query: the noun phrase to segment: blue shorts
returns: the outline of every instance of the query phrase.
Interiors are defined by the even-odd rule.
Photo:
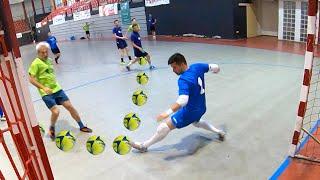
[[[123,49],[127,47],[127,44],[125,40],[117,40],[117,43],[116,41],[118,49]]]
[[[62,103],[69,100],[68,96],[67,96],[63,90],[61,90],[57,92],[52,94],[43,96],[42,98],[48,108],[50,109],[54,106],[57,105],[62,105]]]
[[[186,110],[182,109],[181,109],[172,116],[171,117],[172,122],[177,129],[183,128],[195,122],[201,121],[200,120],[201,118],[205,112],[206,111],[198,112],[199,111],[191,112],[187,112]]]

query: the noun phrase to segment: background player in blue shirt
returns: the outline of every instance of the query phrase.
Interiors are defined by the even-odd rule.
[[[125,40],[128,38],[126,37],[124,37],[122,33],[122,29],[119,25],[119,21],[117,20],[115,20],[114,23],[113,33],[115,38],[116,38],[116,43],[120,53],[121,58],[121,62],[119,63],[123,64],[125,63],[123,58],[126,54],[128,56],[129,60],[131,60],[131,56],[129,54],[129,49],[127,48],[127,44]]]
[[[55,61],[58,65],[58,59],[59,59],[61,54],[60,51],[60,50],[57,45],[57,40],[51,33],[50,31],[48,34],[48,37],[46,42],[50,45],[51,50],[55,57]]]
[[[149,14],[148,22],[148,26],[150,31],[152,35],[154,40],[156,40],[156,24],[157,20],[153,18],[152,14]]]
[[[170,57],[168,63],[172,68],[175,73],[180,76],[178,81],[179,91],[179,97],[175,103],[165,112],[159,115],[156,120],[161,121],[166,119],[166,121],[160,123],[155,134],[148,140],[142,143],[136,142],[130,142],[133,148],[137,149],[142,152],[146,152],[149,147],[165,138],[172,129],[179,128],[177,129],[183,128],[191,124],[198,128],[202,128],[209,131],[213,132],[218,133],[220,141],[224,141],[225,132],[216,128],[210,124],[202,120],[201,118],[206,111],[205,87],[204,74],[210,71],[217,74],[220,70],[219,66],[215,64],[206,64],[200,63],[192,64],[189,68],[186,61],[182,54],[176,53]],[[176,113],[169,118],[168,118],[174,112]]]
[[[135,58],[134,60],[129,62],[129,63],[126,67],[129,72],[130,70],[130,66],[138,61],[141,57],[145,57],[148,62],[150,67],[149,66],[150,70],[151,70],[155,68],[151,63],[150,56],[147,52],[144,51],[142,47],[141,38],[139,32],[140,30],[138,24],[134,24],[132,25],[133,31],[131,35],[131,41],[134,51]]]

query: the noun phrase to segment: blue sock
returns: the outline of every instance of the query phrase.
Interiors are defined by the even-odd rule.
[[[80,129],[84,127],[84,126],[81,120],[78,122],[78,124]]]
[[[0,118],[3,117],[3,112],[0,106]]]

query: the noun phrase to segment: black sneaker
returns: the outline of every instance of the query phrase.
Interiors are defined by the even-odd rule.
[[[48,131],[49,136],[53,142],[55,139],[55,128],[54,127],[50,127],[49,132]]]
[[[82,127],[84,128],[80,128],[80,131],[88,133],[92,133],[92,129],[91,129],[87,127]]]

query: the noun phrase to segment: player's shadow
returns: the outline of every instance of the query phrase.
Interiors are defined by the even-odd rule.
[[[196,153],[201,149],[213,142],[220,142],[218,143],[222,142],[218,140],[218,136],[211,134],[197,133],[195,133],[185,137],[178,143],[170,145],[166,145],[158,148],[153,148],[148,151],[155,152],[162,152],[172,150],[177,150],[177,152],[173,152],[169,154],[170,155],[164,158],[164,159],[169,161],[185,157],[190,156]]]

